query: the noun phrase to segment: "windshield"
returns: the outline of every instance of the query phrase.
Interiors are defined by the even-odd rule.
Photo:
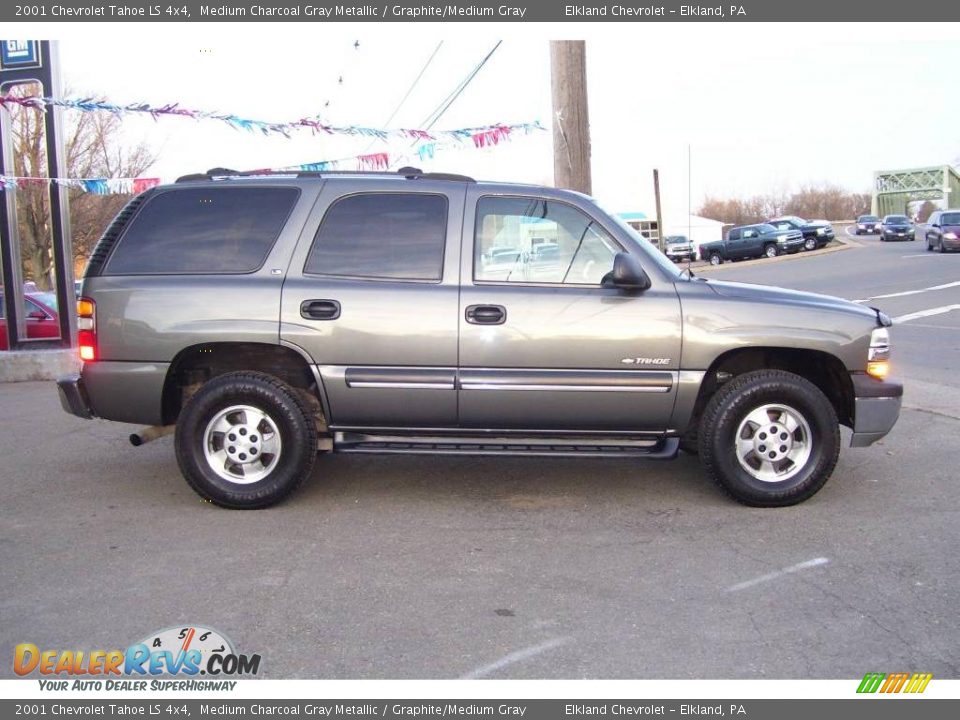
[[[614,224],[636,243],[639,248],[652,247],[651,243],[625,221],[615,214],[607,211],[593,198],[588,198],[601,213],[603,217]],[[657,265],[659,269],[671,279],[676,280],[682,278],[682,270],[677,267],[675,263],[659,252],[648,252],[638,249],[645,261],[649,261]]]
[[[859,218],[859,222],[877,222],[878,220],[879,219],[875,216],[869,215],[865,215],[867,216],[862,216]]]
[[[956,212],[952,213],[944,213],[941,217],[941,221],[940,221],[942,225],[960,225],[960,212]]]
[[[787,225],[780,226],[776,226],[769,224],[761,224],[754,227],[763,233],[775,232],[779,230],[789,230],[794,229]]]
[[[908,217],[901,215],[890,215],[885,218],[886,223],[896,224],[909,223]]]
[[[669,236],[665,238],[666,244],[683,244],[688,243],[688,239],[683,236]]]

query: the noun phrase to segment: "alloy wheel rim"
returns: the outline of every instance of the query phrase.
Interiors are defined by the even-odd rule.
[[[740,466],[754,478],[763,482],[780,482],[790,479],[803,470],[812,455],[812,435],[810,426],[803,414],[792,407],[776,403],[762,405],[748,413],[740,423],[735,436],[735,452]]]
[[[204,433],[203,444],[205,459],[211,469],[222,479],[238,484],[252,484],[265,478],[274,470],[281,456],[282,444],[278,428],[274,420],[263,410],[249,405],[235,405],[220,411],[208,423]]]

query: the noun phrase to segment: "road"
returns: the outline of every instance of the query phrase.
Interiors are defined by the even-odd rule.
[[[695,457],[645,464],[626,461],[348,456],[320,457],[312,480],[280,508],[236,513],[201,503],[180,478],[169,437],[136,449],[126,442],[127,426],[76,419],[61,412],[51,383],[0,384],[0,441],[4,475],[0,488],[0,547],[3,557],[0,591],[0,676],[10,677],[12,645],[30,641],[43,648],[106,649],[123,648],[157,629],[195,622],[214,627],[232,639],[239,652],[262,653],[264,676],[312,678],[860,678],[867,671],[933,672],[936,677],[959,677],[960,485],[956,482],[960,407],[960,310],[921,313],[960,304],[960,257],[926,254],[921,243],[884,244],[862,237],[860,246],[814,257],[721,266],[699,272],[710,277],[776,284],[866,301],[901,319],[893,329],[895,372],[907,380],[906,408],[892,434],[872,448],[844,449],[834,477],[816,497],[800,506],[774,510],[749,509],[730,502],[705,480]]]

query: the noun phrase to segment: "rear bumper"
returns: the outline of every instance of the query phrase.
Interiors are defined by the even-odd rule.
[[[851,375],[854,387],[855,400],[853,433],[850,444],[851,447],[867,447],[887,435],[898,419],[902,401],[903,385],[894,381],[881,381],[864,374]]]
[[[91,419],[93,415],[79,374],[73,374],[61,377],[57,381],[59,398],[64,411],[84,419]]]

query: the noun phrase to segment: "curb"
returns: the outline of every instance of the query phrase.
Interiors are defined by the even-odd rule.
[[[0,383],[7,382],[19,382],[43,380],[54,380],[62,375],[79,371],[79,361],[75,350],[46,350],[4,351],[0,352]]]
[[[698,272],[720,270],[731,267],[750,267],[757,264],[770,264],[785,261],[791,261],[811,258],[831,253],[853,249],[863,246],[840,242],[841,244],[834,246],[829,246],[813,251],[807,252],[801,251],[797,253],[788,255],[780,255],[774,258],[762,258],[736,262],[728,261],[716,266],[705,263],[700,268],[696,268]]]

